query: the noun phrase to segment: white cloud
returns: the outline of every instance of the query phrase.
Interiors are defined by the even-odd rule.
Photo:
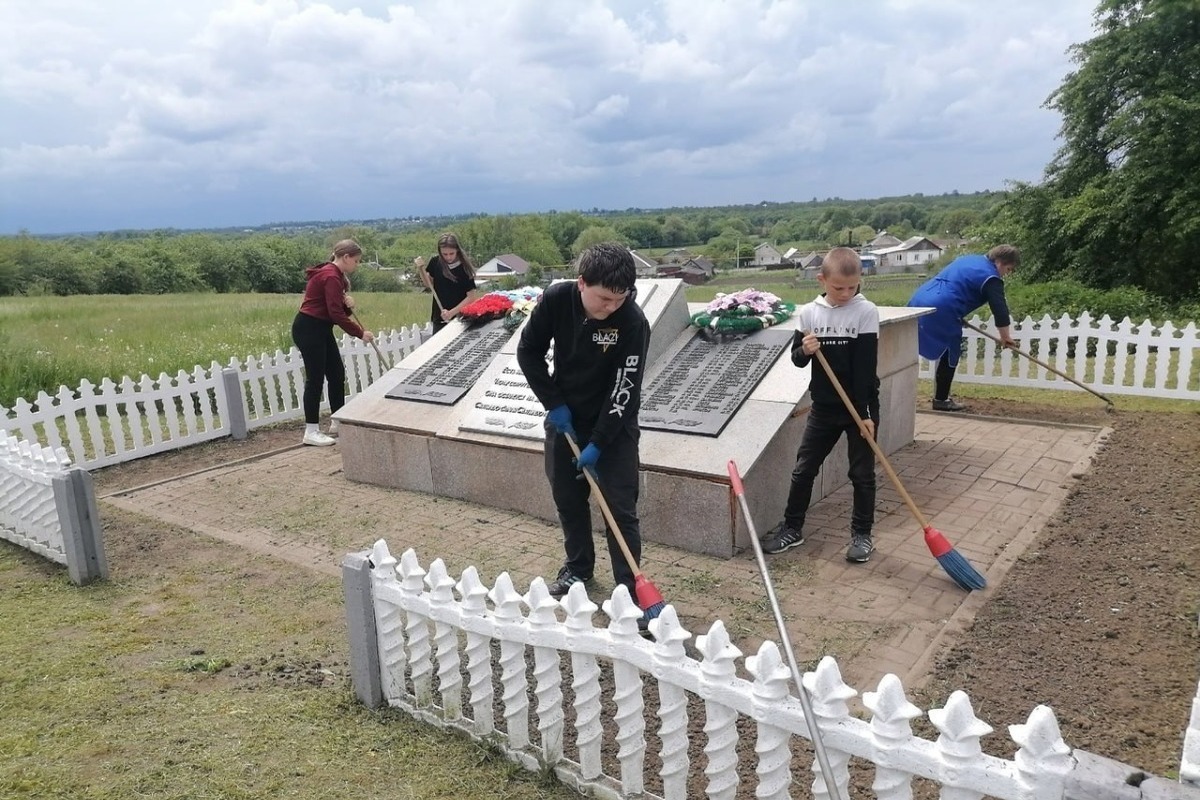
[[[1040,106],[1070,68],[1065,49],[1090,35],[1091,2],[896,0],[830,4],[806,0],[580,0],[552,4],[536,0],[412,0],[407,3],[359,0],[194,0],[176,4],[145,0],[9,0],[0,7],[0,28],[18,32],[0,58],[0,232],[174,225],[247,224],[283,219],[606,206],[719,203],[997,188],[1008,178],[1035,179],[1054,151],[1058,119]]]

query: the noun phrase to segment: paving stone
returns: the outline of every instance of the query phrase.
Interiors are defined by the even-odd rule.
[[[324,574],[338,574],[344,553],[366,549],[382,537],[397,558],[411,546],[424,566],[441,557],[454,577],[473,564],[488,584],[507,571],[520,592],[536,577],[553,578],[563,558],[558,526],[524,514],[431,495],[352,482],[344,475],[338,448],[297,448],[102,498],[102,502],[312,568]],[[879,472],[875,536],[877,550],[866,565],[845,562],[852,491],[845,486],[809,509],[805,545],[766,559],[800,661],[808,662],[827,654],[837,657],[846,682],[862,691],[874,688],[886,673],[897,674],[908,687],[923,680],[935,655],[967,624],[981,603],[957,587],[927,550],[921,529],[883,471]],[[915,441],[892,456],[891,462],[923,514],[995,587],[1066,496],[1081,463],[1090,457],[1101,430],[918,413]],[[676,608],[685,627],[696,635],[722,618],[743,654],[753,654],[764,639],[779,639],[753,554],[748,549],[726,560],[659,545],[647,546],[641,568]],[[597,534],[597,574],[588,594],[600,603],[613,587],[606,547]]]

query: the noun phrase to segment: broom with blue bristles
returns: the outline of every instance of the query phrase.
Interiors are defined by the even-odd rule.
[[[817,348],[815,355],[861,432],[872,448],[880,463],[924,532],[925,543],[932,554],[947,573],[961,588],[968,591],[986,588],[986,580],[950,543],[941,532],[936,529],[927,521],[903,486],[874,437],[870,433],[822,352]]]
[[[633,556],[590,469],[584,467],[583,472],[596,499],[606,522],[613,534],[628,564],[634,575],[636,602],[642,610],[647,621],[654,619],[660,616],[666,605],[664,598],[656,586],[645,577]],[[580,458],[580,450],[572,434],[564,434],[576,460]]]

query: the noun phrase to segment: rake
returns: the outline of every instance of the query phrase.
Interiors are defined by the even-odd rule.
[[[801,675],[765,559],[744,493],[741,477],[735,462],[730,460],[727,467],[732,489],[737,499],[746,522],[751,542],[784,649],[787,655],[793,679],[796,685],[805,718],[828,794],[834,800],[841,800],[807,688],[803,684]]]
[[[387,358],[374,339],[372,339],[371,344],[382,364],[383,364],[390,370],[394,368],[393,362]],[[358,324],[360,328],[366,329],[357,316],[352,310],[350,313],[351,318]]]
[[[1010,347],[1013,351],[1046,370],[1070,382],[1094,395],[1106,403],[1106,411],[1111,412],[1115,409],[1115,405],[1111,399],[1063,372],[1042,361],[1028,353],[1014,347]],[[965,320],[961,320],[963,325],[1003,346],[1004,342],[998,337],[984,330]]]

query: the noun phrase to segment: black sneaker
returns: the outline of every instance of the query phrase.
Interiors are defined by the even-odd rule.
[[[550,596],[556,599],[560,599],[566,595],[574,584],[582,582],[585,583],[591,578],[584,578],[573,573],[568,567],[564,566],[560,570],[555,580],[549,584],[548,589]]]
[[[853,535],[851,544],[849,546],[846,553],[846,560],[851,562],[862,563],[869,561],[871,555],[875,548],[871,536],[867,535]]]
[[[800,530],[792,527],[785,522],[781,522],[768,531],[767,535],[762,538],[761,543],[763,552],[769,554],[781,553],[793,547],[803,544],[805,540]]]
[[[951,398],[943,400],[934,399],[932,402],[932,407],[935,411],[958,412],[967,410],[967,406]]]
[[[643,614],[637,621],[639,635],[648,640],[655,641],[654,637],[649,628],[649,621],[645,615]]]

